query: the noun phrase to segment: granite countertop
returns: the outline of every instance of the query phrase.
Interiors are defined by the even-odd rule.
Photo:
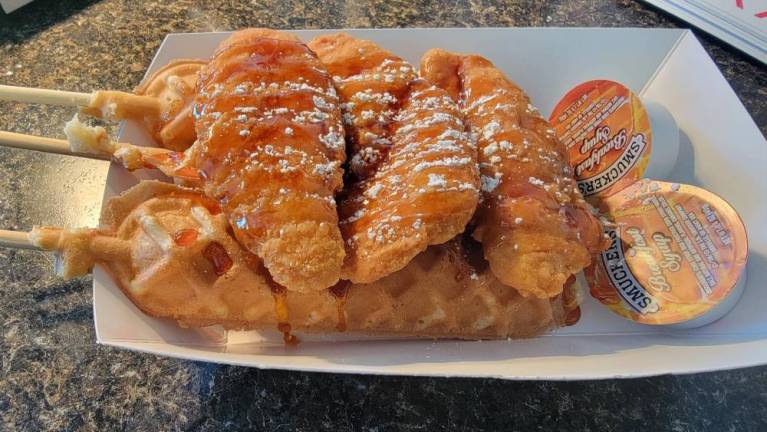
[[[693,375],[586,382],[511,382],[489,379],[445,379],[342,375],[271,371],[181,361],[96,345],[92,321],[90,277],[63,283],[52,274],[52,256],[42,252],[0,249],[0,430],[280,430],[674,430],[764,430],[767,418],[767,367]],[[683,23],[642,3],[625,0],[596,1],[586,0],[522,1],[483,0],[432,2],[335,0],[226,2],[180,1],[37,1],[8,16],[0,16],[0,83],[84,91],[102,88],[129,90],[137,84],[166,33],[227,30],[251,26],[285,28],[401,27],[412,26],[600,26],[685,27]],[[108,163],[1,148],[0,153],[0,229],[28,229],[34,224],[96,225]],[[702,33],[696,32],[764,134],[767,130],[767,67]],[[71,115],[72,109],[0,103],[0,129],[61,138],[63,124]]]

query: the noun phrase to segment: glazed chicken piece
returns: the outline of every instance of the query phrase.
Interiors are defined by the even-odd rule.
[[[293,35],[267,29],[248,29],[236,32],[221,44],[209,63],[201,70],[195,103],[197,142],[191,150],[189,161],[199,171],[205,193],[219,202],[227,215],[237,238],[245,247],[260,257],[276,282],[289,290],[302,291],[320,290],[337,283],[344,256],[344,248],[339,228],[334,194],[342,188],[342,164],[345,159],[345,145],[338,99],[330,77],[315,55]]]
[[[583,199],[577,189],[564,147],[555,136],[554,131],[531,104],[528,96],[489,61],[479,56],[453,54],[437,48],[426,53],[421,62],[420,74],[447,91],[460,105],[470,134],[477,137],[478,159],[480,168],[482,198],[475,220],[473,236],[483,244],[484,254],[493,272],[502,282],[519,290],[522,294],[544,298],[560,295],[566,280],[590,264],[592,255],[607,247],[600,222],[593,216],[593,209]]]
[[[341,100],[350,158],[346,184],[339,205],[342,234],[346,243],[346,258],[341,277],[357,283],[372,282],[402,268],[429,245],[444,243],[462,232],[475,210],[478,198],[478,175],[475,150],[465,131],[459,109],[444,91],[419,78],[411,65],[370,41],[359,40],[343,33],[315,38],[309,44],[333,77]]]

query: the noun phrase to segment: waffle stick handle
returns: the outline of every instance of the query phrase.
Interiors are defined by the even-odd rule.
[[[53,251],[59,254],[59,262],[57,266],[57,272],[66,279],[82,276],[90,272],[95,262],[102,262],[107,263],[124,260],[130,260],[130,242],[101,233],[97,230],[91,229],[82,229],[66,230],[61,228],[44,226],[46,227],[35,227],[29,232],[0,230],[0,246],[9,248]]]
[[[92,98],[92,94],[57,90],[32,88],[4,85],[0,85],[0,100],[28,103],[49,104],[53,105],[72,106],[86,107],[90,105]]]
[[[16,148],[50,153],[83,157],[105,160],[109,160],[110,155],[105,153],[103,154],[88,152],[76,152],[72,150],[68,141],[59,139],[22,134],[4,131],[0,131],[0,146]]]
[[[101,118],[118,120],[127,119],[132,119],[141,121],[148,120],[158,120],[162,111],[162,107],[159,100],[150,96],[135,95],[131,93],[116,91],[97,91],[93,93],[89,104],[81,109],[81,113]]]
[[[9,230],[0,230],[0,247],[19,249],[23,249],[42,250],[39,246],[31,243],[29,239],[29,233]]]
[[[159,117],[162,108],[160,101],[153,97],[137,95],[125,92],[104,90],[91,93],[85,93],[56,90],[0,85],[0,100],[19,102],[81,107],[82,112],[89,115],[103,118],[119,120],[124,119],[130,119],[143,120],[147,118]]]
[[[0,146],[17,148],[51,153],[84,157],[105,160],[114,159],[130,170],[149,168],[157,169],[170,177],[193,183],[199,180],[197,172],[193,167],[186,165],[186,154],[161,148],[145,147],[111,141],[105,129],[101,127],[92,127],[81,124],[76,116],[66,124],[65,131],[68,139],[64,140],[16,133],[4,131],[0,131]]]

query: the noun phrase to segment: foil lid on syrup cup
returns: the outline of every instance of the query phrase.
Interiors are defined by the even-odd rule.
[[[715,194],[693,186],[649,180],[640,180],[613,195],[600,200],[599,209],[606,218],[605,232],[611,240],[611,246],[595,258],[594,264],[585,271],[591,295],[612,311],[630,320],[644,324],[669,326],[673,328],[693,328],[703,326],[720,318],[736,304],[745,286],[748,247],[745,228],[739,216],[729,204]]]
[[[564,143],[580,191],[585,198],[593,203],[599,197],[613,194],[646,176],[665,178],[671,171],[676,163],[679,149],[679,131],[671,114],[661,105],[650,102],[645,105],[634,93],[620,83],[607,80],[593,80],[581,84],[569,91],[555,107],[550,117],[550,121],[560,140]]]

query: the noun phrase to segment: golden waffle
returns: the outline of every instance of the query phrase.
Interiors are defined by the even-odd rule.
[[[95,91],[88,106],[81,109],[84,114],[110,119],[131,119],[141,122],[162,147],[178,151],[182,151],[191,146],[195,139],[194,120],[192,116],[192,103],[194,99],[197,74],[206,62],[198,59],[176,59],[154,73],[135,88],[133,94],[116,91]]]
[[[154,97],[161,101],[163,105],[159,123],[153,131],[156,140],[164,147],[172,150],[181,151],[185,150],[192,145],[196,138],[192,110],[198,73],[207,62],[199,59],[175,59],[154,73],[134,89],[134,94]]]
[[[70,277],[83,274],[94,261],[104,266],[131,301],[147,314],[176,320],[183,326],[204,326],[218,324],[231,329],[268,329],[277,327],[284,331],[328,332],[343,331],[370,334],[475,339],[533,336],[562,323],[573,300],[526,298],[496,280],[468,239],[462,242],[460,237],[443,245],[431,246],[402,269],[374,283],[338,285],[330,289],[305,293],[287,292],[274,285],[259,259],[238,245],[228,230],[227,221],[214,201],[194,190],[155,181],[145,181],[107,202],[99,230],[64,231],[53,228],[35,228],[29,238],[39,247],[62,252],[63,274]]]

